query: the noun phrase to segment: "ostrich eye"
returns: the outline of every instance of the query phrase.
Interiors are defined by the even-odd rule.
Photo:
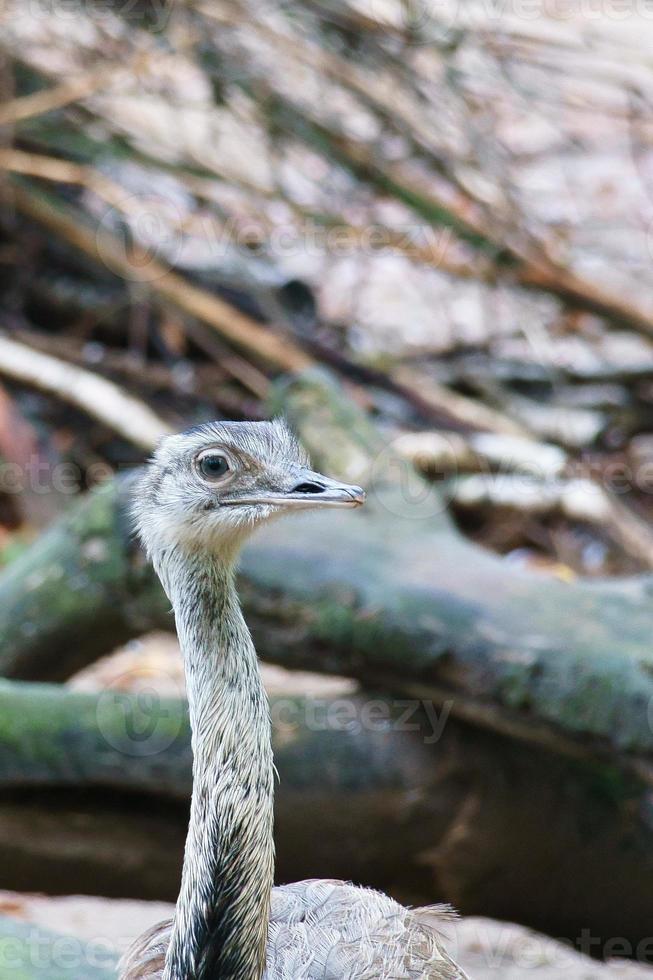
[[[208,453],[200,458],[198,462],[198,467],[202,475],[208,480],[214,481],[221,478],[227,474],[230,468],[229,463],[225,456],[215,453]]]

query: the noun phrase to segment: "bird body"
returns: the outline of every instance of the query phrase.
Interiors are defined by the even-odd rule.
[[[462,980],[464,975],[443,949],[437,930],[453,916],[447,907],[437,906],[425,909],[409,910],[381,893],[339,881],[309,880],[273,888],[265,967],[262,980],[414,980]],[[157,925],[142,937],[130,953],[129,980],[162,980],[165,954],[170,942],[172,920]]]
[[[272,889],[274,866],[273,821],[274,772],[269,711],[254,648],[235,589],[235,562],[242,543],[257,526],[289,510],[320,506],[352,507],[364,502],[364,492],[311,471],[303,451],[282,421],[267,423],[211,423],[163,440],[138,487],[134,507],[137,528],[174,609],[186,675],[193,748],[193,789],[180,892],[173,919],[140,938],[121,964],[121,980],[445,980],[465,977],[445,952],[430,922],[438,910],[409,911],[379,893],[339,882],[309,881]]]

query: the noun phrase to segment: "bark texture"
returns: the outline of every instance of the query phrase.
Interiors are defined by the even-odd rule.
[[[613,762],[653,783],[653,657],[651,650],[653,579],[649,576],[598,584],[568,583],[519,570],[463,539],[448,520],[436,488],[420,480],[359,411],[325,376],[312,374],[289,384],[277,393],[276,409],[289,415],[321,468],[367,485],[370,501],[361,512],[312,514],[265,528],[244,552],[240,588],[261,657],[287,666],[347,674],[372,685],[452,704],[454,716],[575,759]],[[130,479],[123,478],[83,501],[7,569],[0,580],[0,669],[8,677],[59,681],[123,641],[149,629],[173,626],[167,603],[133,541],[123,510]]]
[[[635,948],[650,936],[653,838],[649,793],[616,766],[580,764],[472,727],[409,699],[367,693],[317,702],[299,698],[272,698],[275,756],[280,778],[276,798],[277,880],[281,882],[311,877],[341,877],[381,888],[404,902],[422,904],[440,899],[454,902],[465,914],[483,914],[526,924],[576,942],[588,931],[603,943],[619,935]],[[0,856],[4,886],[24,890],[173,900],[177,893],[190,796],[190,741],[185,703],[110,691],[97,695],[74,693],[62,687],[4,681],[0,687]]]

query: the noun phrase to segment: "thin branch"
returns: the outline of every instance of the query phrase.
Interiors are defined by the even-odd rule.
[[[490,470],[506,473],[526,473],[543,481],[559,479],[570,461],[567,453],[558,446],[521,437],[490,432],[472,432],[466,435],[458,432],[432,431],[399,432],[392,444],[398,454],[412,463],[418,470],[427,475],[447,473],[486,473]]]
[[[50,88],[16,98],[0,106],[0,126],[10,125],[39,116],[81,100],[100,90],[105,90],[109,80],[121,75],[130,75],[141,70],[145,62],[145,58],[141,55],[134,64],[95,71],[67,81]]]
[[[508,416],[476,400],[460,394],[442,385],[416,369],[406,366],[402,366],[392,371],[391,378],[400,390],[411,391],[413,401],[418,400],[431,411],[452,419],[465,429],[482,430],[527,439],[531,437],[527,429]]]
[[[11,148],[0,148],[0,169],[57,183],[65,183],[84,187],[127,216],[141,213],[141,208],[121,185],[110,179],[93,167],[79,164],[66,160],[39,154],[29,153]]]
[[[401,165],[380,161],[376,150],[337,131],[305,113],[300,106],[284,100],[268,85],[266,95],[276,100],[279,121],[298,138],[327,152],[357,178],[370,183],[403,203],[431,225],[449,227],[462,240],[492,257],[497,266],[506,265],[507,275],[520,285],[555,295],[571,306],[587,310],[648,335],[653,335],[653,317],[647,310],[552,262],[540,247],[538,255],[532,247],[522,248],[514,241],[503,241],[477,217],[469,214],[458,202],[443,199],[426,186],[420,186],[407,176]],[[265,82],[257,78],[257,83],[265,89]]]
[[[448,486],[448,495],[458,506],[473,509],[484,507],[499,507],[542,516],[558,513],[571,520],[585,522],[600,529],[627,555],[646,568],[653,569],[653,532],[648,524],[592,480],[584,479],[555,480],[542,483],[513,474],[504,473],[497,476],[473,475],[457,478]]]
[[[173,272],[138,245],[129,248],[105,228],[95,233],[63,211],[58,209],[43,197],[15,185],[12,189],[13,204],[22,212],[40,223],[98,262],[103,262],[114,272],[130,281],[140,282],[154,292],[167,299],[180,309],[206,323],[234,344],[255,354],[264,361],[284,371],[299,372],[313,365],[312,359],[290,340],[280,336],[206,290],[190,284],[181,276]]]
[[[172,431],[168,425],[139,400],[123,391],[118,385],[94,373],[33,349],[4,335],[0,335],[0,373],[15,381],[35,387],[75,406],[98,420],[134,444],[150,452],[161,436]]]

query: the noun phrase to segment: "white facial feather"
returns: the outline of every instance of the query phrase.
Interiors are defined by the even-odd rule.
[[[236,551],[243,539],[260,524],[276,516],[280,508],[263,504],[236,507],[224,505],[225,498],[258,491],[287,490],[309,461],[294,435],[281,418],[268,422],[210,422],[163,439],[134,490],[132,511],[135,527],[150,557],[156,562],[157,553],[172,548]],[[231,471],[226,481],[206,482],[195,465],[198,455],[208,450],[223,451],[230,461]]]

